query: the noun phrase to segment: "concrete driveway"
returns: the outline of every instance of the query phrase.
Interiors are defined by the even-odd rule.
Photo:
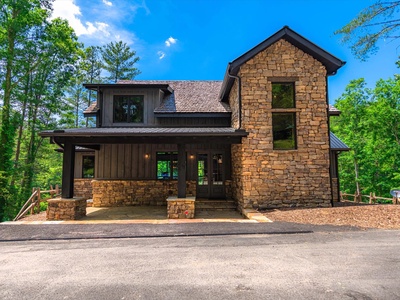
[[[281,233],[269,234],[265,226],[276,224],[242,224],[228,235],[218,234],[217,228],[225,223],[207,224],[187,224],[195,227],[184,228],[173,225],[162,225],[165,235],[157,237],[144,237],[147,229],[147,235],[155,235],[146,224],[127,226],[124,232],[120,226],[113,227],[78,225],[47,225],[58,230],[58,240],[5,240],[6,236],[12,237],[12,231],[22,238],[24,230],[38,238],[57,235],[44,225],[1,225],[2,239],[0,243],[0,299],[219,299],[400,299],[400,231],[321,230],[317,228],[310,232],[286,234]],[[169,236],[165,234],[168,230],[174,234],[181,232],[188,236]],[[142,231],[127,239],[128,231]],[[257,234],[256,230],[265,230],[264,234]],[[209,235],[198,235],[207,231]]]

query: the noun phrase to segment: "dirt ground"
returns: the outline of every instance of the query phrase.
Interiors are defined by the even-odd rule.
[[[273,221],[281,221],[308,224],[325,225],[325,224],[341,226],[343,225],[350,226],[354,226],[362,228],[400,229],[400,205],[393,205],[389,204],[383,205],[355,205],[351,202],[337,203],[336,207],[328,208],[318,208],[304,209],[300,208],[286,209],[277,209],[262,211],[265,216]],[[45,221],[46,216],[46,212],[23,218],[24,221]]]
[[[272,221],[279,221],[292,222],[306,224],[348,226],[354,226],[362,228],[398,229],[400,229],[400,205],[394,205],[390,204],[382,205],[370,205],[366,204],[356,205],[352,203],[345,202],[336,204],[336,207],[328,208],[318,208],[302,209],[298,208],[288,209],[276,209],[263,211],[264,215]]]

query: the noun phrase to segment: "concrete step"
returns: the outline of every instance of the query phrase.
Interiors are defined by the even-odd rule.
[[[213,210],[236,210],[237,206],[235,201],[231,200],[196,200],[195,206],[196,210],[202,211]]]

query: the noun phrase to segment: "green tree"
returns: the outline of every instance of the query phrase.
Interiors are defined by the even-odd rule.
[[[379,40],[386,39],[398,39],[400,35],[399,31],[400,27],[400,19],[398,14],[400,7],[400,1],[390,1],[380,0],[375,3],[362,10],[353,20],[343,27],[334,33],[342,35],[342,42],[351,44],[351,50],[356,57],[365,61],[370,53],[375,53],[378,49],[377,44]]]
[[[50,1],[30,0],[3,0],[0,10],[0,58],[4,63],[4,78],[2,82],[3,96],[1,111],[0,144],[0,222],[5,216],[6,203],[13,195],[14,187],[10,184],[13,170],[13,164],[12,160],[16,129],[16,121],[17,117],[12,109],[13,101],[14,91],[18,83],[25,74],[20,74],[20,66],[25,56],[24,47],[29,41],[27,38],[32,27],[44,24],[50,13]],[[34,62],[27,72],[28,73],[32,72],[38,62]]]
[[[342,153],[340,156],[340,165],[342,190],[347,191],[355,190],[360,192],[360,172],[363,166],[360,162],[362,162],[366,142],[365,137],[366,128],[365,125],[365,116],[371,91],[370,93],[363,78],[356,80],[352,80],[347,86],[341,97],[335,102],[335,106],[342,112],[339,118],[332,118],[331,127],[332,131],[340,137],[352,150],[348,153]]]
[[[119,80],[131,80],[135,78],[141,72],[134,65],[139,61],[139,57],[134,57],[136,56],[136,52],[130,49],[129,46],[121,41],[115,43],[111,42],[103,47],[101,51],[102,58],[103,62],[103,67],[110,75],[106,78],[112,82],[116,82]]]

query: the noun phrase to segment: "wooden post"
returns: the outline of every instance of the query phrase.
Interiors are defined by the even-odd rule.
[[[75,153],[75,145],[67,141],[64,145],[63,161],[62,180],[62,198],[73,198],[74,186],[74,175]]]
[[[32,205],[30,210],[30,214],[33,215],[34,213],[34,205]],[[32,204],[35,202],[36,194],[33,198],[32,196],[31,203]],[[32,188],[32,193],[33,193],[35,192],[35,188]]]
[[[41,199],[40,188],[37,188],[37,202],[36,206],[37,208],[37,212],[35,213],[40,213],[40,203]]]
[[[373,203],[376,204],[376,196],[374,191],[373,196]]]
[[[55,189],[55,194],[58,195],[59,195],[59,186],[57,183]]]
[[[374,193],[370,192],[369,203],[370,204],[372,204],[372,200],[373,194]]]
[[[178,144],[178,198],[186,198],[186,157],[185,144]]]

